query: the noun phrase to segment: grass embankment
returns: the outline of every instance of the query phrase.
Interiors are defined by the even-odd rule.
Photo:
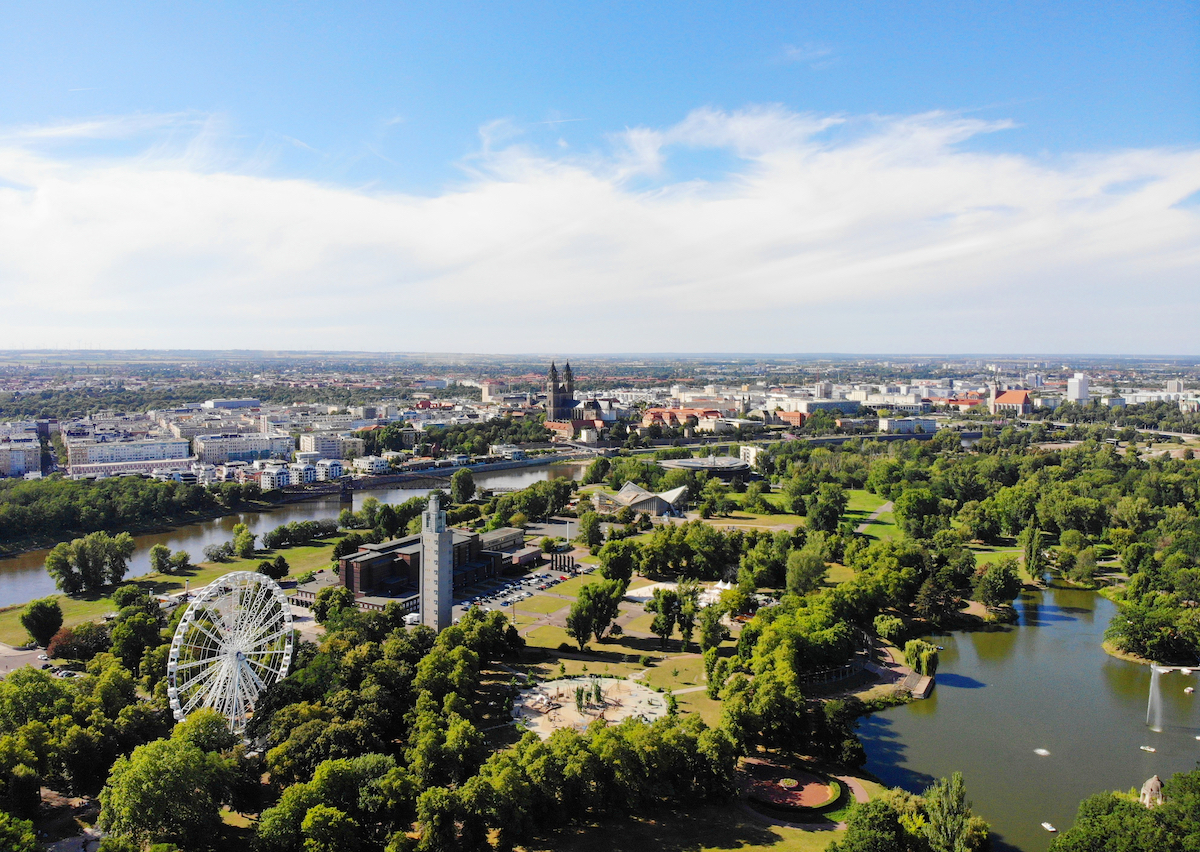
[[[333,546],[340,537],[332,537],[317,544],[258,553],[251,559],[237,559],[224,563],[202,563],[182,573],[173,575],[151,574],[129,579],[120,585],[138,585],[152,595],[177,593],[184,590],[186,582],[194,590],[231,571],[255,571],[262,560],[280,554],[289,562],[291,578],[303,572],[330,566]],[[112,588],[100,592],[75,596],[55,595],[63,611],[64,625],[70,627],[89,621],[96,621],[116,609],[111,597]],[[20,615],[26,604],[18,604],[0,610],[0,644],[19,645],[28,641],[28,634],[20,623]]]

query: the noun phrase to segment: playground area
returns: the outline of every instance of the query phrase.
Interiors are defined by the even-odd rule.
[[[640,683],[626,679],[579,676],[549,681],[522,691],[513,702],[513,717],[517,724],[535,732],[544,739],[560,728],[573,728],[581,731],[594,721],[601,719],[611,723],[617,723],[632,717],[651,722],[668,714],[665,696]]]

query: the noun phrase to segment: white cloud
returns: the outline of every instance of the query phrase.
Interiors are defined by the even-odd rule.
[[[894,117],[812,116],[772,106],[736,111],[698,109],[672,128],[631,128],[612,137],[611,151],[584,156],[520,144],[520,128],[502,121],[481,129],[482,146],[461,184],[428,198],[268,177],[231,166],[220,123],[187,116],[131,119],[188,139],[105,160],[64,157],[31,127],[0,138],[0,346],[66,346],[84,339],[108,346],[494,351],[951,351],[1200,352],[1194,333],[1200,301],[1200,215],[1178,202],[1200,189],[1200,151],[1151,149],[1084,155],[1053,162],[963,149],[961,142],[1008,126],[941,114]],[[701,179],[672,166],[682,153],[720,156],[733,165],[726,173]],[[104,133],[81,121],[75,136]]]

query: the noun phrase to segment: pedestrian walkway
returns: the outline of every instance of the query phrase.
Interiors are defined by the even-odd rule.
[[[873,523],[883,514],[893,510],[893,501],[888,501],[872,512],[856,529],[856,532],[860,534],[866,534]]]

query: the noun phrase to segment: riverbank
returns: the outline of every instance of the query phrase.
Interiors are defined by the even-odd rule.
[[[233,571],[256,571],[261,560],[283,555],[290,565],[289,578],[304,572],[329,566],[332,561],[333,546],[344,535],[338,535],[311,545],[258,552],[249,559],[236,559],[222,563],[201,563],[186,571],[171,575],[153,573],[125,580],[120,585],[137,585],[152,595],[174,594],[185,590],[201,588],[220,576]],[[101,592],[69,597],[60,593],[50,596],[59,603],[63,613],[63,626],[72,627],[85,622],[100,620],[106,614],[117,610],[110,596],[116,587],[109,587]],[[0,643],[13,647],[29,641],[28,634],[20,622],[20,616],[26,604],[22,603],[0,608]]]
[[[143,535],[167,533],[192,524],[200,523],[247,512],[257,513],[271,510],[288,501],[273,502],[260,500],[248,501],[236,508],[203,512],[191,512],[165,522],[160,519],[150,523],[123,526],[103,531],[113,534],[121,532],[128,532],[132,535]],[[0,571],[4,560],[15,558],[34,551],[49,549],[60,543],[67,542],[88,535],[88,531],[74,531],[68,534],[57,536],[28,536],[0,547]]]

